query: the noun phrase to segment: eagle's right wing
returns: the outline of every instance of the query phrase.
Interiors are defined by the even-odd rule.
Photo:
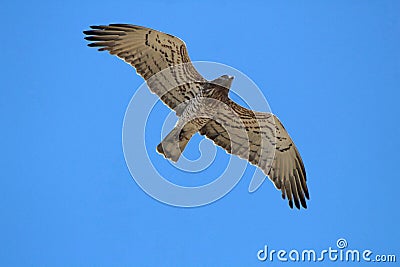
[[[309,199],[309,195],[306,180],[306,172],[300,155],[292,140],[283,126],[277,117],[270,113],[255,112],[241,106],[230,100],[228,104],[229,109],[225,108],[221,108],[219,113],[200,130],[200,133],[210,139],[217,145],[225,149],[228,153],[236,155],[247,160],[261,169],[271,180],[275,184],[276,188],[281,190],[283,198],[287,197],[291,208],[293,207],[293,201],[297,208],[300,208],[300,203],[306,209],[306,198]]]
[[[90,47],[99,47],[99,51],[108,51],[112,54],[117,56],[134,67],[139,75],[145,79],[151,91],[159,96],[163,102],[171,108],[179,113],[184,107],[180,107],[177,111],[179,105],[192,98],[197,94],[201,85],[205,80],[197,71],[194,67],[191,62],[184,42],[177,37],[148,28],[126,24],[111,24],[107,26],[91,26],[92,30],[84,31],[87,36],[85,39],[93,42],[88,44]]]

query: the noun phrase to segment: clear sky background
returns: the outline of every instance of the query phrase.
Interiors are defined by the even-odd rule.
[[[256,252],[267,244],[271,249],[324,249],[334,246],[338,237],[346,238],[350,249],[369,249],[378,254],[396,254],[400,261],[399,172],[400,127],[398,123],[400,88],[400,3],[396,1],[250,1],[208,1],[185,3],[181,1],[1,1],[0,6],[1,35],[0,144],[1,149],[0,210],[0,266],[278,266],[285,263],[258,262]],[[267,180],[258,191],[252,194],[247,191],[251,176],[245,176],[229,195],[212,204],[198,208],[176,208],[161,203],[146,195],[132,179],[125,163],[121,142],[122,124],[125,110],[132,96],[143,81],[129,65],[107,54],[88,48],[82,32],[92,24],[129,23],[147,26],[178,36],[185,41],[192,59],[221,62],[244,72],[259,86],[295,141],[305,162],[311,199],[308,210],[291,210],[271,183]],[[342,264],[325,261],[321,266],[337,266]]]

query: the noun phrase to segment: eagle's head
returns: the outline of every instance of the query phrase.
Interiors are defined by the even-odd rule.
[[[219,77],[210,82],[211,84],[218,85],[218,86],[226,88],[229,92],[230,87],[231,87],[234,76],[224,75],[223,75]]]
[[[207,83],[209,85],[204,88],[207,95],[217,99],[221,99],[221,100],[228,97],[228,94],[234,78],[234,76],[224,75],[223,75]]]

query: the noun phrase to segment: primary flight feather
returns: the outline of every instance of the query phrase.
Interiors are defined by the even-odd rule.
[[[98,47],[98,51],[109,51],[134,67],[139,75],[145,79],[150,90],[159,96],[166,105],[176,112],[179,119],[175,127],[162,141],[157,147],[157,151],[172,161],[177,161],[192,136],[198,132],[210,139],[229,153],[236,155],[259,167],[282,193],[282,197],[288,199],[290,207],[307,207],[306,200],[309,196],[304,165],[297,149],[289,135],[277,117],[270,113],[252,111],[239,105],[230,99],[228,95],[233,77],[224,75],[212,81],[207,81],[192,65],[184,42],[177,37],[148,28],[126,24],[111,24],[99,26],[91,26],[91,30],[84,31],[90,47]]]

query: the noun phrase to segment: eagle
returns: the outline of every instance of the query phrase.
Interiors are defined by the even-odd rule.
[[[199,133],[210,139],[218,146],[222,147],[226,152],[240,157],[261,169],[281,192],[283,199],[287,198],[290,208],[307,208],[306,200],[309,196],[306,180],[306,171],[301,157],[297,148],[280,120],[273,113],[253,111],[242,106],[230,99],[229,93],[234,77],[225,75],[210,81],[206,79],[196,70],[189,57],[185,43],[180,39],[172,35],[149,28],[127,24],[111,24],[107,25],[90,26],[90,30],[84,31],[89,47],[96,47],[100,51],[107,51],[123,60],[135,68],[137,73],[144,78],[150,90],[159,97],[170,108],[175,112],[179,119],[175,126],[157,147],[157,151],[166,158],[175,162],[179,159],[187,144],[194,134]]]

